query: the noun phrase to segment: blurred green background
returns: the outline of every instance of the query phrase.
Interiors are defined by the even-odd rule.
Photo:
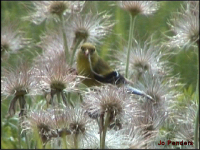
[[[113,49],[117,47],[116,44],[120,44],[123,45],[124,41],[128,41],[129,29],[129,14],[117,6],[111,6],[112,4],[116,4],[116,2],[110,1],[105,1],[101,2],[97,1],[87,1],[84,11],[88,11],[90,8],[94,13],[98,12],[107,11],[113,15],[112,19],[118,21],[113,30],[113,34],[107,36],[102,45],[100,45],[100,55],[105,59],[107,59],[107,54],[109,54],[109,49]],[[149,35],[156,32],[154,39],[155,38],[161,40],[158,42],[163,42],[163,34],[170,29],[167,23],[171,16],[172,12],[177,12],[183,2],[179,1],[160,1],[160,9],[153,15],[149,17],[143,16],[138,16],[136,21],[135,28],[135,37],[140,37],[140,39],[146,38]],[[173,55],[169,58],[170,66],[173,70],[173,74],[176,75],[178,74],[180,77],[180,81],[185,84],[185,88],[192,87],[192,90],[195,91],[196,84],[197,68],[197,60],[196,53],[193,47],[188,50],[181,50],[177,55]],[[30,22],[26,21],[22,21],[22,17],[26,16],[28,11],[24,4],[32,3],[28,1],[23,2],[17,1],[1,1],[1,21],[4,21],[7,17],[14,21],[18,22],[23,30],[27,32],[28,38],[32,38],[35,43],[39,42],[40,36],[45,30],[44,23],[38,26]],[[3,123],[4,127],[2,133],[4,138],[8,138],[4,141],[2,146],[5,148],[17,148],[19,143],[15,143],[18,141],[18,130],[12,124],[16,124],[16,120],[14,118]],[[5,116],[7,112],[9,101],[3,101],[1,107],[1,118]],[[10,64],[14,64],[17,60],[17,54],[13,54],[8,61]],[[122,46],[119,45],[118,49],[122,51]],[[120,40],[116,38],[116,34],[120,36]],[[28,53],[24,52],[26,55],[30,55],[29,57],[33,57]],[[173,49],[170,51],[178,51],[178,49]],[[31,51],[37,50],[34,47]],[[1,141],[3,140],[1,136]]]

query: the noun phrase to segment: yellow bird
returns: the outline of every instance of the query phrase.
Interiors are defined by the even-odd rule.
[[[83,80],[83,83],[89,87],[94,86],[100,86],[102,82],[103,83],[108,83],[118,85],[116,86],[124,85],[127,87],[127,91],[133,93],[131,94],[135,94],[147,97],[147,98],[151,99],[153,98],[142,91],[139,90],[130,86],[130,82],[125,79],[121,74],[116,71],[114,71],[102,58],[101,59],[96,51],[96,50],[95,46],[90,43],[84,43],[79,50],[77,56],[77,70],[78,74],[83,76],[87,77],[87,78]]]

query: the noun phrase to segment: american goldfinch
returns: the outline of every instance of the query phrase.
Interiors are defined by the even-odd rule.
[[[84,84],[90,87],[93,86],[100,86],[102,82],[103,83],[107,83],[114,84],[118,86],[125,85],[127,89],[127,91],[132,93],[133,94],[144,96],[150,99],[152,99],[153,98],[142,91],[139,90],[130,86],[130,82],[122,76],[119,72],[115,71],[101,58],[99,56],[96,50],[95,46],[90,43],[84,43],[79,50],[77,56],[77,70],[78,74],[87,77],[83,81]]]

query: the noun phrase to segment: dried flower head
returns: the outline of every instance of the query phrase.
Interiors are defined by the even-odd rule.
[[[68,140],[70,141],[70,140],[72,141],[68,143],[74,143],[69,147],[73,148],[89,148],[91,144],[92,146],[94,141],[95,143],[96,138],[94,133],[92,132],[96,132],[93,129],[94,123],[92,119],[87,115],[85,110],[80,107],[76,107],[74,108],[70,108],[68,112],[69,112],[68,124],[68,128],[71,132],[71,135],[70,135]],[[87,144],[87,147],[86,146]]]
[[[44,59],[47,59],[47,62],[50,57],[51,59],[55,57],[55,58],[59,55],[63,55],[65,52],[64,42],[63,35],[61,28],[57,28],[59,29],[52,30],[48,30],[40,37],[41,41],[38,44],[38,46],[42,49],[44,53],[38,58],[34,60],[38,61],[43,60],[44,62]],[[68,50],[72,43],[72,39],[71,38],[67,38],[68,48]]]
[[[97,142],[94,132],[94,128],[96,128],[93,119],[92,121],[81,107],[70,108],[72,107],[58,107],[60,108],[53,109],[49,109],[46,111],[37,111],[29,113],[28,118],[23,124],[24,129],[27,130],[31,129],[30,131],[32,132],[37,128],[44,144],[46,144],[49,140],[52,144],[56,142],[56,140],[60,138],[60,137],[67,136],[66,141],[67,147],[70,148],[90,148],[94,145],[98,143]]]
[[[20,116],[23,112],[25,108],[25,95],[30,94],[34,94],[35,84],[33,77],[32,71],[29,67],[27,62],[20,62],[19,66],[16,68],[8,67],[8,69],[3,69],[2,74],[3,74],[2,85],[2,94],[6,95],[7,96],[14,96],[14,97],[11,102],[9,108],[9,114],[11,115],[15,114],[15,106],[18,99],[21,109]]]
[[[186,106],[186,107],[183,109],[187,111],[182,112],[178,112],[177,120],[177,124],[176,128],[177,134],[175,134],[175,140],[178,141],[189,141],[194,143],[194,127],[196,114],[198,107],[198,106],[197,102],[191,101],[190,100],[191,104]],[[190,145],[187,147],[187,146],[183,148],[191,148],[193,147]]]
[[[57,137],[56,131],[52,129],[52,128],[48,125],[52,123],[52,115],[46,111],[42,110],[38,111],[32,111],[28,113],[27,118],[22,124],[22,128],[30,134],[31,131],[32,133],[37,132],[40,136],[43,143],[44,144],[49,141],[52,137],[53,136]]]
[[[149,95],[155,100],[150,102],[154,103],[155,108],[156,107],[164,106],[164,108],[166,108],[168,107],[170,102],[171,102],[178,96],[179,92],[175,90],[177,88],[181,85],[179,84],[178,83],[178,78],[173,77],[169,78],[169,77],[166,78],[154,75],[150,72],[151,73],[146,72],[142,77],[142,80],[139,82],[135,84],[135,87],[140,89],[142,90]]]
[[[78,14],[72,15],[70,21],[66,22],[68,23],[66,29],[66,31],[72,34],[71,37],[75,40],[73,41],[74,45],[78,40],[86,42],[87,41],[93,43],[100,43],[100,42],[107,34],[111,32],[112,27],[114,26],[114,22],[110,20],[112,16],[105,13],[92,14],[91,12],[87,14]]]
[[[33,3],[32,1],[33,7],[29,6],[30,8],[33,12],[30,12],[30,15],[26,17],[24,17],[25,20],[29,20],[34,23],[38,25],[42,23],[43,21],[47,19],[47,20],[52,18],[56,20],[54,21],[58,21],[63,14],[64,16],[66,12],[69,13],[73,13],[82,11],[83,6],[85,2],[83,1],[34,1]]]
[[[123,135],[127,136],[129,139],[130,143],[128,148],[133,149],[143,149],[147,148],[147,145],[153,141],[153,133],[152,135],[148,137],[148,134],[150,133],[147,133],[145,128],[143,125],[139,126],[133,126],[133,122],[131,122],[125,126],[123,130]]]
[[[85,108],[90,117],[96,119],[102,116],[107,113],[108,114],[109,112],[110,117],[109,122],[112,123],[114,122],[117,127],[118,125],[118,128],[121,128],[121,122],[120,120],[124,119],[125,112],[131,111],[130,108],[128,108],[131,97],[130,96],[123,88],[116,87],[111,85],[106,85],[102,87],[96,87],[95,86],[94,91],[89,89],[85,96]],[[110,124],[111,126],[113,125],[111,124]]]
[[[141,103],[141,111],[142,109],[141,115],[132,117],[133,122],[136,126],[140,126],[145,127],[147,139],[150,135],[156,137],[159,130],[164,124],[164,123],[169,116],[170,112],[170,104],[175,101],[176,98],[178,94],[179,93],[175,90],[177,86],[175,80],[172,81],[168,79],[164,81],[164,78],[160,78],[159,76],[153,76],[152,74],[146,73],[145,73],[142,79],[143,79],[142,82],[139,82],[135,84],[135,88],[136,87],[144,91],[154,99],[154,101],[144,100]]]
[[[171,30],[175,35],[171,37],[172,36],[168,36],[166,37],[170,40],[166,43],[167,46],[172,47],[189,47],[195,43],[199,42],[199,2],[187,2],[186,1],[185,6],[182,6],[180,11],[176,13],[173,14],[172,18],[169,23],[168,23],[171,28]]]
[[[57,93],[58,101],[59,101],[60,97],[59,99],[60,94],[62,98],[64,103],[66,104],[66,92],[72,91],[76,90],[75,86],[79,83],[79,79],[76,74],[76,71],[69,66],[66,62],[66,58],[65,54],[61,53],[60,54],[56,52],[52,51],[49,51],[53,53],[53,57],[47,56],[46,57],[44,60],[40,60],[38,64],[35,66],[35,70],[36,78],[40,86],[41,90],[45,91],[51,95],[51,103],[53,103],[53,98]]]
[[[1,54],[3,57],[5,53],[10,53],[17,52],[17,51],[22,49],[28,45],[30,41],[30,39],[24,38],[24,33],[18,28],[18,24],[15,23],[17,22],[5,21],[2,26],[1,31]]]
[[[199,11],[199,1],[187,1],[185,2],[187,6],[187,10],[191,10],[191,11],[194,15],[198,15]]]
[[[155,1],[121,1],[118,3],[121,8],[129,12],[130,14],[135,15],[140,14],[145,15],[149,15],[154,13],[158,10],[159,6],[159,3]]]
[[[150,72],[154,74],[162,76],[168,74],[169,70],[166,65],[167,61],[163,61],[162,59],[164,55],[161,50],[161,47],[157,45],[156,45],[155,41],[147,39],[144,43],[144,45],[142,45],[142,41],[138,43],[135,39],[135,42],[134,47],[131,48],[129,66],[129,77],[135,81],[140,80],[141,76],[146,72]],[[120,64],[119,66],[122,67],[119,69],[124,71],[126,67],[126,53],[120,51],[114,56],[120,61],[117,61],[117,64],[121,63]],[[125,51],[127,51],[127,48],[125,48]]]
[[[116,131],[115,130],[111,130],[107,131],[105,142],[105,148],[108,149],[128,149],[131,144],[131,140],[130,137],[125,134],[124,133],[124,129]]]

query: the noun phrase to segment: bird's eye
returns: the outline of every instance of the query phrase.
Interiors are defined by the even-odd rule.
[[[83,47],[80,48],[82,49],[80,50],[85,51],[85,48]]]
[[[92,52],[94,52],[96,50],[92,48],[91,51]]]

